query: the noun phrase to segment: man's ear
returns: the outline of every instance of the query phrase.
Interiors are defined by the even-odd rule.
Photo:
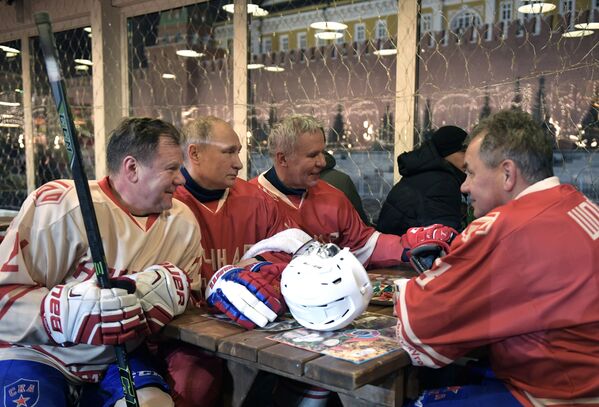
[[[279,152],[276,153],[275,158],[275,162],[280,166],[287,167],[288,165],[288,163],[287,158],[285,153],[279,151]]]
[[[127,180],[131,182],[137,182],[139,176],[138,172],[139,168],[137,159],[132,156],[126,156],[123,160],[122,165],[122,169],[123,173]]]
[[[512,192],[516,186],[518,181],[520,174],[519,170],[514,162],[514,161],[508,159],[503,161],[500,165],[502,173],[503,179],[503,186],[504,190],[508,192]]]
[[[190,144],[187,148],[187,157],[190,162],[197,162],[199,158],[200,154],[200,147],[196,144]]]

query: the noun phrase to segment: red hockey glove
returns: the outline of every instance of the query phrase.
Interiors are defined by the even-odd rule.
[[[439,254],[443,253],[443,255],[449,253],[450,248],[450,244],[453,238],[459,234],[455,229],[439,224],[434,224],[426,227],[416,227],[408,229],[406,233],[401,238],[401,242],[404,248],[402,255],[402,261],[409,262],[413,252],[416,248],[421,248],[417,251],[422,253],[428,250],[435,250],[440,247]]]
[[[100,288],[95,280],[90,280],[83,282],[74,282],[53,287],[43,300],[41,307],[41,314],[45,329],[54,342],[67,345],[72,344],[109,345],[121,344],[132,339],[149,334],[149,329],[139,301],[135,294],[135,283],[128,279],[111,279],[114,288],[106,289]]]
[[[158,331],[176,316],[181,314],[185,311],[190,295],[190,284],[187,275],[180,269],[170,263],[162,263],[164,264],[150,266],[143,271],[126,277],[134,281],[136,286],[136,295],[139,299],[151,332],[154,333]]]
[[[262,262],[243,268],[231,266],[226,266],[218,270],[210,280],[206,289],[206,298],[209,306],[214,307],[245,328],[252,329],[257,325],[263,327],[269,322],[274,321],[285,309],[284,302],[280,289],[280,282],[281,274],[286,264],[271,264],[267,262]]]

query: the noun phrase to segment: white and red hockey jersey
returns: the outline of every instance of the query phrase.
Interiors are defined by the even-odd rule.
[[[278,189],[262,174],[249,181],[258,185],[275,200],[280,210],[292,219],[307,233],[322,242],[332,242],[341,247],[349,247],[355,256],[367,267],[384,267],[400,264],[403,251],[400,236],[383,234],[364,224],[354,207],[344,193],[324,181],[320,180],[301,195],[287,195]]]
[[[114,348],[103,346],[77,345],[69,347],[53,346],[45,331],[40,314],[40,305],[51,287],[67,282],[82,281],[95,277],[93,265],[74,183],[70,180],[56,180],[42,186],[27,197],[0,246],[0,360],[17,359],[37,361],[56,367],[74,381],[96,381],[109,363],[114,362]],[[99,181],[90,181],[90,190],[96,213],[109,272],[112,277],[139,272],[152,265],[170,261],[186,272],[192,281],[192,290],[199,290],[200,232],[193,214],[186,205],[174,199],[171,209],[160,214],[143,217],[135,217],[119,204],[111,189],[107,177]]]
[[[438,261],[432,269],[411,280],[401,280],[396,305],[398,339],[415,364],[436,367],[445,365],[480,346],[488,346],[493,370],[524,405],[599,405],[599,208],[571,185],[561,185],[555,176],[530,186],[514,200],[473,221],[453,243],[451,253]]]
[[[244,180],[237,178],[233,186],[226,189],[220,199],[203,202],[197,199],[189,189],[180,185],[175,192],[175,197],[187,204],[194,214],[199,223],[202,235],[202,259],[201,274],[203,280],[208,281],[218,269],[226,265],[237,264],[245,252],[256,243],[286,229],[297,226],[292,220],[283,215],[271,198],[258,188]],[[272,252],[260,254],[264,259],[272,262],[289,261],[290,255]]]

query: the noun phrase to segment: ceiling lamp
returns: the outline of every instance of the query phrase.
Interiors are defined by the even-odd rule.
[[[183,57],[188,57],[195,58],[204,56],[204,54],[190,49],[184,49],[180,50],[178,50],[177,49],[176,54]]]
[[[91,33],[92,31],[91,27],[87,26],[89,27],[85,27],[84,30],[86,32]]]
[[[7,53],[14,53],[16,54],[20,53],[20,50],[13,48],[8,46],[0,45],[0,50],[2,50],[6,52]]]
[[[78,71],[87,71],[89,70],[89,66],[85,65],[78,64],[80,65],[75,65],[75,70]]]
[[[20,106],[20,103],[18,102],[10,102],[0,101],[0,105],[3,106],[15,107]]]
[[[525,1],[522,5],[518,7],[518,12],[525,14],[536,14],[549,12],[554,10],[556,7],[554,4],[546,2],[534,0]]]
[[[81,65],[93,66],[93,62],[91,60],[87,59],[74,59],[74,62]]]
[[[326,40],[333,40],[344,37],[343,36],[343,34],[335,31],[322,31],[315,33],[315,37],[319,39]]]
[[[167,79],[175,79],[176,77],[176,75],[169,73],[163,73],[162,76],[162,78]]]
[[[375,55],[380,56],[385,56],[396,55],[397,53],[397,49],[395,48],[382,48],[380,49],[376,50],[372,53]]]
[[[315,22],[310,24],[310,28],[321,30],[327,30],[338,31],[347,29],[347,25],[342,23],[331,21],[318,21],[320,22]]]
[[[266,65],[259,63],[250,63],[247,65],[247,69],[249,70],[253,70],[262,68]]]
[[[271,72],[282,72],[285,70],[284,68],[279,66],[274,65],[272,66],[268,66],[264,67],[265,70]]]
[[[255,4],[249,3],[247,5],[247,13],[252,15],[256,17],[263,17],[269,14],[268,10],[263,9],[259,6]],[[230,3],[223,6],[222,7],[226,12],[230,13],[234,13],[234,3]]]
[[[581,30],[599,30],[599,22],[589,22],[587,23],[583,23],[575,24],[574,28]]]
[[[566,32],[561,35],[566,38],[578,38],[587,36],[591,35],[595,32],[591,30],[574,30]]]

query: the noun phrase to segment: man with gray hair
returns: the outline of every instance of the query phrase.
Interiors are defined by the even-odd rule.
[[[446,248],[455,231],[451,228],[436,224],[425,228],[412,228],[410,233],[400,236],[383,234],[364,224],[357,212],[345,194],[319,178],[320,172],[325,166],[324,150],[325,146],[323,127],[315,118],[305,115],[294,115],[284,119],[273,127],[268,140],[269,152],[273,162],[273,167],[250,181],[258,185],[275,199],[280,210],[296,222],[305,232],[324,243],[330,242],[342,247],[348,247],[365,266],[378,267],[392,266],[409,260],[410,250],[423,244],[435,244]]]
[[[465,155],[466,179],[460,189],[470,195],[476,218],[452,243],[450,254],[436,261],[431,269],[411,280],[398,280],[395,309],[398,317],[397,338],[415,365],[437,368],[448,364],[476,348],[487,346],[494,378],[486,377],[480,385],[456,387],[424,393],[416,405],[436,405],[438,399],[452,405],[564,405],[573,406],[599,404],[599,293],[597,286],[599,255],[599,207],[571,185],[562,185],[553,174],[552,144],[528,113],[505,109],[486,119],[474,129]]]

